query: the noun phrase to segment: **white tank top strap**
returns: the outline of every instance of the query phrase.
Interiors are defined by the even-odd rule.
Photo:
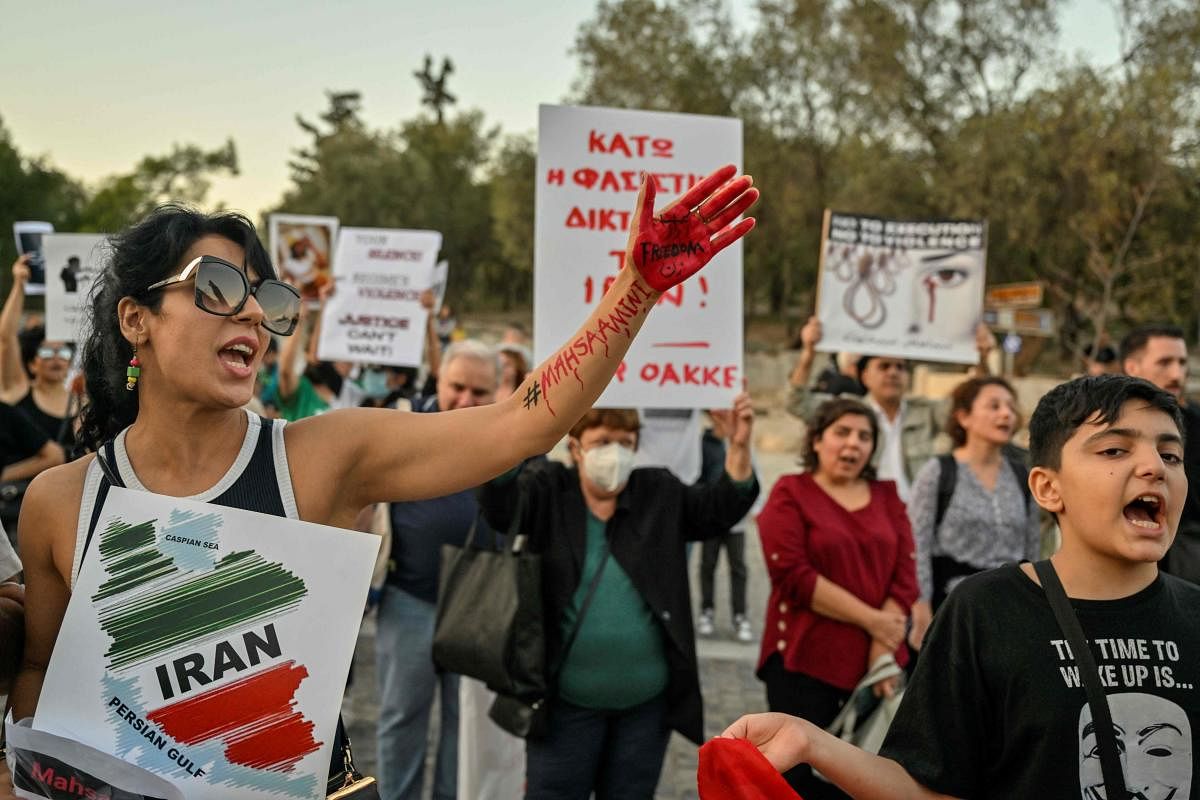
[[[286,451],[284,434],[287,421],[281,418],[267,422],[272,425],[272,450],[277,484],[282,502],[288,519],[300,519],[299,515]]]
[[[80,570],[85,548],[85,544],[97,496],[103,476],[98,460],[103,455],[97,454],[96,458],[89,465],[86,471],[79,515],[77,523],[77,532],[69,587],[72,591]]]
[[[241,447],[233,463],[224,475],[212,486],[196,494],[183,498],[204,502],[209,501],[221,495],[236,481],[248,464],[256,446],[262,420],[258,415],[246,410],[248,424]],[[128,427],[119,433],[113,441],[118,473],[128,488],[147,492],[146,487],[142,484],[132,466],[125,445]]]

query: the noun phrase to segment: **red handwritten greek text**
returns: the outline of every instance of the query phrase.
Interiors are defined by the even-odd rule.
[[[588,138],[588,153],[617,154],[630,158],[648,156],[666,158],[672,158],[674,144],[672,140],[664,138],[653,138],[648,135],[628,135],[620,133],[607,134],[591,129]]]

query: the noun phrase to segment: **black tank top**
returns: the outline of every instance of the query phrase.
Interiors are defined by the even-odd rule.
[[[68,454],[68,460],[75,443],[73,417],[64,418],[49,414],[38,407],[33,397],[33,391],[31,389],[17,404],[29,417],[51,440],[60,443]]]
[[[217,496],[206,501],[218,505],[284,517],[288,516],[281,493],[280,484],[281,477],[277,474],[273,430],[275,424],[284,425],[279,421],[259,417],[259,430],[249,460],[227,488]],[[112,484],[106,469],[96,493],[83,547],[85,556],[109,490]],[[115,444],[110,440],[102,446],[97,458],[104,458],[113,475],[125,486],[119,470]]]

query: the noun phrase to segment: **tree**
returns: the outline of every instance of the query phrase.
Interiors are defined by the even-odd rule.
[[[491,283],[503,287],[502,304],[505,311],[516,307],[532,296],[532,286],[534,247],[534,231],[533,212],[535,200],[536,143],[529,137],[509,137],[501,146],[495,158],[491,173],[491,200],[492,234],[496,243],[499,273]]]
[[[175,145],[166,156],[145,156],[130,173],[104,179],[79,212],[78,231],[116,232],[145,216],[157,206],[169,202],[200,206],[204,204],[211,186],[211,177],[224,173],[235,176],[239,174],[236,147],[230,138],[223,146],[207,151],[195,145]]]
[[[989,281],[1044,278],[1062,318],[1063,347],[1070,350],[1142,317],[1196,322],[1200,297],[1192,244],[1199,230],[1193,210],[1199,192],[1200,6],[1191,0],[1111,0],[1122,30],[1122,57],[1110,67],[1068,63],[1058,48],[1058,19],[1064,0],[756,0],[754,18],[744,38],[729,32],[727,7],[719,0],[607,0],[581,29],[575,45],[581,71],[574,92],[579,101],[623,107],[736,115],[745,123],[746,165],[766,197],[756,212],[762,230],[745,247],[746,298],[756,307],[787,315],[798,304],[805,314],[815,281],[822,208],[908,218],[983,218],[989,221]],[[669,48],[646,47],[657,31],[672,31]]]
[[[28,219],[49,221],[59,231],[116,232],[145,215],[157,205],[171,201],[200,205],[206,198],[213,175],[224,173],[237,174],[237,154],[232,140],[210,152],[194,145],[176,145],[166,156],[145,156],[130,173],[104,178],[92,192],[80,181],[51,166],[45,158],[28,158],[20,154],[0,120],[0,226],[7,232],[14,221]],[[11,274],[7,267],[16,257],[12,240],[4,235],[0,240],[0,285],[5,291]]]
[[[44,158],[30,158],[22,155],[13,143],[10,135],[0,118],[0,235],[0,284],[6,289],[11,278],[8,266],[16,259],[15,246],[10,234],[14,222],[20,220],[45,220],[55,225],[56,229],[67,230],[74,229],[86,197],[85,191],[81,183],[53,167]]]
[[[583,104],[730,116],[734,106],[734,95],[739,88],[740,43],[723,0],[685,0],[661,5],[653,0],[600,0],[594,19],[581,24],[572,52],[579,58],[580,74],[573,87],[573,99]]]
[[[396,130],[369,131],[358,116],[358,93],[329,93],[330,109],[322,115],[323,126],[311,124],[297,116],[298,123],[312,138],[311,144],[299,152],[292,164],[292,184],[275,210],[288,212],[337,215],[344,225],[439,230],[443,235],[442,257],[451,262],[449,295],[455,303],[467,298],[487,306],[505,284],[477,283],[474,277],[485,274],[498,257],[492,232],[489,186],[483,177],[499,131],[487,128],[481,111],[462,112],[445,120],[422,114],[401,123]],[[353,97],[352,114],[345,99]]]

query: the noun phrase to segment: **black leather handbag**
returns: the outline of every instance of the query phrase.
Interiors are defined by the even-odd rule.
[[[545,735],[548,728],[550,704],[558,673],[565,662],[586,615],[610,557],[610,551],[606,548],[588,588],[573,627],[566,639],[556,665],[550,672],[547,682],[548,688],[543,694],[533,699],[498,694],[489,710],[489,717],[504,730],[520,738],[535,739]]]
[[[531,702],[545,695],[546,685],[540,556],[526,551],[524,535],[510,535],[511,546],[498,549],[496,533],[490,531],[490,547],[480,547],[477,543],[478,516],[463,547],[443,546],[432,657],[438,668],[482,681],[494,692]]]

